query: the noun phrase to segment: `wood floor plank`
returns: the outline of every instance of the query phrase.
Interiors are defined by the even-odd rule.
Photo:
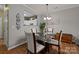
[[[26,54],[27,52],[27,44],[26,43],[15,48],[10,50],[8,50],[4,43],[4,40],[2,39],[0,39],[0,54]]]
[[[2,39],[0,39],[0,54],[27,54],[27,43],[26,43],[15,48],[10,50],[8,50],[4,43],[4,40]],[[60,49],[60,53],[63,54],[78,54],[79,52],[79,46],[78,46],[75,44],[70,44],[62,42]],[[50,45],[49,50],[49,54],[58,54],[58,47],[56,46]]]

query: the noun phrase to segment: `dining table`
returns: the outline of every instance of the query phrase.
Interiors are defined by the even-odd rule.
[[[53,34],[49,34],[42,36],[38,34],[36,34],[37,41],[36,39],[36,41],[41,44],[44,45],[45,45],[46,49],[46,50],[49,54],[49,46],[52,45],[60,47],[59,46],[59,41],[55,39],[55,38]],[[60,50],[59,48],[58,50]],[[59,53],[59,52],[58,51],[58,53]]]

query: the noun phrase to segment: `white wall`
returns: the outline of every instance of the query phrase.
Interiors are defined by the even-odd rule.
[[[33,28],[38,28],[37,24],[36,26],[23,26],[24,24],[24,13],[28,14],[29,16],[34,14],[31,14],[29,8],[28,10],[25,6],[18,4],[12,4],[10,5],[9,16],[9,43],[8,41],[9,47],[8,45],[9,48],[19,44],[26,41],[26,39],[20,39],[25,37],[25,35],[24,31],[28,31]],[[21,27],[19,30],[17,30],[16,25],[16,14],[19,13],[20,14],[21,24],[20,23]],[[25,11],[27,12],[24,12]],[[28,11],[29,11],[29,12],[28,13]],[[29,15],[29,13],[30,13],[30,14]],[[38,21],[39,21],[39,20],[38,19]]]
[[[50,26],[54,28],[54,33],[59,32],[61,30],[66,33],[68,33],[72,34],[78,38],[79,38],[79,7],[75,7],[77,8],[66,9],[68,10],[63,10],[58,12],[52,13],[52,19],[53,25]]]
[[[22,5],[14,4],[15,5],[10,5],[9,18],[9,40],[8,44],[9,42],[9,47],[11,47],[21,43],[27,40],[21,40],[22,37],[25,36],[24,31],[27,31],[32,28],[38,28],[40,22],[40,18],[42,20],[41,16],[37,17],[39,18],[38,21],[38,26],[23,26],[24,24],[23,25],[24,21],[23,22],[24,18],[24,10],[29,10],[27,8]],[[64,32],[72,34],[77,37],[79,37],[79,26],[78,28],[79,22],[79,8],[71,8],[73,9],[69,9],[58,12],[52,13],[52,20],[48,22],[51,22],[51,23],[49,23],[50,25],[50,27],[54,28],[54,31],[55,33],[60,31],[61,30]],[[20,13],[21,25],[20,23],[21,27],[20,30],[17,30],[16,27],[16,14],[19,13]],[[52,25],[50,24],[52,23]]]
[[[9,47],[10,47],[14,46],[23,42],[27,40],[25,39],[21,39],[24,38],[25,35],[24,30],[23,24],[24,22],[24,10],[27,10],[27,8],[22,5],[18,4],[13,4],[15,5],[10,5],[9,18],[9,43],[8,41]],[[17,30],[16,25],[16,14],[19,13],[20,14],[21,24],[20,23],[21,27],[19,30]]]

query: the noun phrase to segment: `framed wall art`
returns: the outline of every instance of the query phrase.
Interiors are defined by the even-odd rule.
[[[18,12],[16,15],[16,27],[18,31],[20,28],[20,20],[21,22],[20,18],[20,14]]]
[[[24,24],[25,26],[30,25],[37,25],[37,16],[36,15],[28,17],[24,16]]]

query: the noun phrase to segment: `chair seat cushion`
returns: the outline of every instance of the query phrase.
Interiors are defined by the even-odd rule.
[[[58,40],[52,39],[51,38],[48,42],[48,43],[56,45],[58,45]]]
[[[37,53],[44,49],[45,46],[38,43],[36,43],[36,51]]]

